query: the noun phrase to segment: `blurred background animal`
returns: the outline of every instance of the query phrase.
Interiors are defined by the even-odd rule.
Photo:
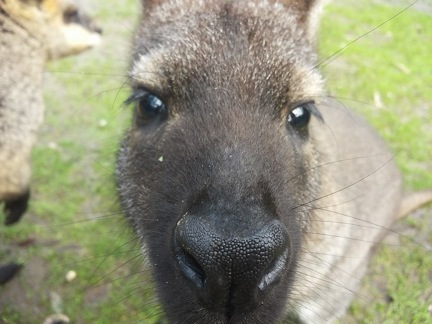
[[[27,208],[30,195],[30,178],[31,172],[30,159],[32,147],[35,143],[38,130],[44,118],[44,106],[42,90],[44,66],[46,61],[80,53],[94,46],[100,42],[101,29],[93,23],[92,18],[83,13],[76,0],[0,0],[0,197],[6,217],[4,223],[10,225],[18,221],[25,212]],[[8,269],[18,269],[18,267],[4,268],[3,274]],[[13,270],[6,273],[12,274]]]
[[[80,53],[99,43],[100,39],[101,29],[95,25],[91,19],[80,10],[75,0],[0,0],[0,43],[0,164],[0,201],[3,201],[6,218],[5,222],[8,226],[19,220],[26,209],[30,193],[29,185],[30,177],[30,159],[31,149],[35,142],[38,129],[43,120],[44,110],[42,91],[44,65],[46,61]]]

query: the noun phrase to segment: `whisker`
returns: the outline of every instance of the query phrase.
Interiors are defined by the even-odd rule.
[[[408,10],[416,4],[419,0],[416,0],[410,4],[402,9],[392,16],[381,23],[377,26],[371,29],[365,33],[357,37],[325,59],[319,62],[315,67],[320,67],[322,68],[330,64],[335,60],[341,56],[346,50],[361,39],[367,36],[372,33],[403,13]]]
[[[110,252],[112,253],[97,256],[80,260],[70,263],[65,263],[60,265],[56,265],[56,267],[60,267],[60,268],[64,267],[68,267],[91,261],[94,261],[102,258],[106,259],[106,258],[118,255],[128,254],[134,252],[141,252],[141,250],[142,249],[138,248],[136,249],[135,249],[124,251]]]
[[[106,215],[102,216],[95,217],[78,220],[73,221],[59,224],[51,225],[34,225],[40,227],[46,230],[54,230],[62,227],[66,227],[79,224],[92,222],[106,220],[121,219],[119,220],[123,219],[122,215],[118,212],[114,212],[110,214],[108,212]]]
[[[398,247],[403,246],[399,244],[386,243],[378,241],[370,241],[358,238],[355,238],[347,236],[338,235],[325,233],[313,232],[308,231],[307,234],[313,235],[330,237],[343,239],[361,242],[370,244],[375,245],[391,246]]]
[[[384,156],[388,156],[388,153],[379,153],[377,154],[367,155],[351,157],[346,158],[332,161],[319,164],[320,165],[313,166],[306,170],[297,174],[289,179],[288,181],[292,181],[297,178],[301,177],[303,175],[307,174],[307,173],[326,166],[330,166],[335,164],[364,159],[374,158]],[[379,169],[372,172],[374,173],[369,174],[357,182],[352,184],[353,185],[357,184],[358,183],[372,175],[376,172],[380,170]],[[390,162],[394,157],[394,156],[390,160],[386,162],[386,164]],[[350,187],[350,186],[347,187],[340,190],[341,191]],[[327,197],[328,196],[324,196],[323,198]],[[381,168],[385,166],[384,164]]]
[[[352,219],[365,223],[372,226],[361,225],[359,224],[351,224],[347,223],[347,225],[357,226],[367,228],[379,229],[383,229],[388,232],[392,233],[404,238],[414,244],[420,246],[426,250],[430,252],[432,251],[431,249],[417,241],[411,238],[410,237],[390,228],[370,221],[366,220],[350,215],[338,212],[332,210],[326,209],[327,207],[316,207],[313,209],[323,210],[328,212],[346,217]],[[321,220],[315,220],[313,221],[320,222],[325,222],[327,221]],[[331,221],[329,222],[337,223],[339,222],[336,222]],[[345,223],[340,223],[343,224]]]
[[[302,259],[301,262],[307,262],[315,264],[325,264],[332,266],[337,270],[340,271],[345,274],[350,278],[355,280],[359,282],[361,279],[348,272],[340,267],[336,266],[335,266],[324,260],[316,255],[314,255],[308,254],[311,256],[316,259],[317,259],[316,263],[315,263],[311,260],[308,260]]]
[[[112,273],[121,268],[131,261],[135,260],[139,257],[141,257],[141,254],[139,253],[117,267],[109,273],[101,277],[96,281],[91,284],[89,284],[89,286],[93,286],[104,279],[111,273]],[[102,260],[94,270],[92,273],[91,278],[93,278],[104,263],[107,260],[108,256],[102,259]],[[119,249],[132,242],[137,241],[137,237],[136,239],[135,237],[130,240],[124,243],[112,251],[112,253],[113,253],[119,250]]]
[[[342,188],[333,192],[311,200],[305,203],[297,205],[296,207],[292,207],[291,210],[292,210],[309,205],[313,202],[318,201],[322,199],[336,194],[354,186],[380,171],[382,169],[389,163],[394,159],[395,155],[394,155],[379,167],[365,176],[354,182],[349,185],[345,186]]]
[[[122,78],[129,77],[125,74],[118,74],[94,72],[82,71],[69,71],[71,70],[66,71],[62,70],[51,70],[47,69],[44,73],[61,74],[71,74],[75,75],[92,76],[114,77]]]

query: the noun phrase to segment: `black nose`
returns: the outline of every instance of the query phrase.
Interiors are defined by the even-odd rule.
[[[262,300],[270,287],[280,279],[287,265],[289,256],[289,239],[285,226],[278,220],[269,220],[262,224],[253,221],[253,216],[251,222],[237,221],[226,215],[220,218],[216,215],[211,216],[205,215],[187,214],[178,222],[175,232],[175,243],[176,255],[180,269],[184,276],[191,284],[199,299],[208,309],[229,314],[233,312],[246,312],[256,307]]]

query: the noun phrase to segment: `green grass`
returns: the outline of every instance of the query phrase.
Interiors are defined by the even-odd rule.
[[[37,145],[33,152],[33,197],[30,210],[21,223],[11,228],[0,227],[0,257],[4,260],[19,260],[27,266],[13,284],[22,289],[22,296],[0,311],[0,323],[39,323],[50,314],[60,311],[70,316],[74,323],[152,323],[158,320],[161,310],[154,301],[153,285],[149,284],[149,273],[142,273],[141,259],[132,235],[119,212],[113,176],[115,155],[121,136],[129,121],[129,114],[121,105],[128,92],[123,88],[128,61],[128,47],[138,14],[137,1],[129,0],[114,10],[112,5],[100,1],[95,4],[96,20],[104,27],[105,41],[101,47],[85,54],[50,64],[46,76],[46,119]],[[357,41],[338,58],[323,68],[331,94],[366,116],[391,144],[410,190],[432,188],[432,132],[429,128],[432,124],[432,70],[431,66],[432,40],[432,20],[430,15],[410,9],[379,29]],[[382,248],[376,256],[361,293],[367,294],[367,303],[361,299],[354,302],[344,322],[424,323],[431,320],[426,310],[431,301],[432,254],[427,249],[401,238],[401,247]],[[335,1],[327,9],[322,24],[320,47],[322,58],[327,57],[357,37],[364,34],[399,11],[400,7],[382,5],[369,1]],[[426,214],[429,210],[425,209],[400,224],[396,230],[429,246],[432,242],[431,223]],[[65,282],[65,273],[72,269],[79,275],[73,282]],[[383,104],[379,109],[374,104],[374,93],[379,93]],[[52,292],[61,296],[61,304],[52,305]],[[17,243],[30,239],[35,241],[27,247],[17,247]]]
[[[323,69],[331,94],[367,117],[386,139],[396,155],[396,160],[404,175],[407,190],[416,190],[432,188],[432,90],[432,67],[431,63],[432,43],[432,12],[425,13],[410,9],[390,21],[378,29],[356,41],[344,51],[342,55]],[[396,230],[409,238],[396,240],[397,247],[384,247],[379,250],[371,266],[359,298],[352,304],[347,317],[340,322],[381,323],[424,323],[432,321],[432,317],[427,310],[432,303],[432,254],[430,250],[432,239],[430,215],[431,209],[424,209],[397,225]],[[335,1],[327,9],[322,24],[320,48],[322,57],[328,57],[343,47],[396,14],[404,8],[381,4],[373,1],[351,1],[347,4]],[[377,106],[374,98],[378,93],[383,103]]]
[[[406,177],[407,185],[411,188],[426,188],[431,186],[432,153],[427,144],[432,142],[432,131],[430,130],[432,98],[430,87],[432,80],[431,56],[432,26],[431,12],[426,14],[411,9],[404,12],[370,34],[363,37],[350,46],[343,54],[330,64],[323,68],[332,94],[349,100],[342,100],[369,118],[371,122],[383,135],[397,154],[397,160]],[[373,1],[350,2],[349,6],[335,3],[327,8],[328,13],[322,21],[321,42],[320,41],[322,57],[327,57],[358,37],[363,35],[399,12],[404,8],[376,4],[370,5]],[[383,103],[383,107],[377,108],[374,104],[374,94],[379,94]]]

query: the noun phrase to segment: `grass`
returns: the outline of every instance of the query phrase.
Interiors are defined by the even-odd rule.
[[[430,61],[430,54],[432,50],[432,12],[425,12],[409,9],[370,34],[361,38],[350,46],[334,61],[323,68],[331,94],[339,98],[346,104],[353,107],[362,114],[380,131],[396,154],[396,160],[404,175],[407,190],[416,190],[432,188],[432,151],[430,147],[432,140],[432,93],[429,88],[432,83],[432,67]],[[430,213],[431,209],[423,209],[397,225],[395,230],[409,238],[396,237],[397,247],[382,247],[378,252],[370,268],[359,297],[352,305],[348,316],[340,321],[344,323],[353,322],[359,323],[425,323],[432,320],[427,307],[432,304],[432,254],[430,248],[432,240]],[[322,23],[320,50],[323,57],[328,57],[350,42],[399,12],[403,8],[372,1],[341,3],[335,1],[328,8]]]
[[[128,94],[124,86],[129,44],[138,14],[138,0],[123,1],[119,9],[114,11],[111,5],[96,0],[94,5],[95,19],[104,27],[105,41],[101,47],[86,54],[50,64],[46,76],[46,119],[37,145],[33,152],[33,198],[29,212],[20,224],[9,228],[0,227],[0,259],[5,260],[19,260],[26,265],[21,275],[13,283],[21,293],[13,298],[14,302],[0,308],[0,323],[40,323],[49,313],[62,312],[70,316],[74,323],[157,323],[161,311],[155,301],[148,273],[143,273],[139,252],[128,227],[124,222],[118,208],[113,176],[115,153],[122,134],[129,121],[129,113],[120,105]],[[366,116],[390,143],[410,190],[432,188],[432,150],[428,148],[432,142],[432,103],[430,54],[432,50],[432,14],[410,9],[377,30],[357,41],[335,60],[323,68],[331,94]],[[431,320],[426,307],[432,303],[432,255],[428,249],[398,236],[401,248],[380,248],[360,294],[367,294],[367,302],[359,298],[351,307],[344,323],[354,322],[423,323]],[[322,58],[327,57],[357,37],[364,34],[398,12],[402,8],[370,1],[349,1],[335,1],[327,8],[322,24],[320,47]],[[424,209],[398,225],[396,230],[429,246],[432,242],[431,223],[426,216],[428,209]],[[77,278],[71,282],[64,280],[68,270],[77,271]]]
[[[432,28],[431,12],[423,13],[411,9],[404,12],[377,30],[355,42],[335,61],[324,68],[329,87],[338,97],[349,98],[346,102],[368,117],[372,124],[380,131],[397,154],[397,161],[406,177],[408,186],[415,189],[430,187],[432,176],[430,172],[432,168],[432,151],[426,149],[426,143],[432,143],[432,134],[430,130],[432,93],[428,85],[432,84],[432,76],[430,64],[430,42],[432,38]],[[324,58],[330,55],[354,39],[364,34],[400,11],[401,7],[381,5],[368,6],[366,2],[350,2],[350,7],[334,4],[328,9],[329,13],[323,21],[323,29],[321,47]],[[374,106],[374,97],[377,93],[381,97],[382,107]]]

